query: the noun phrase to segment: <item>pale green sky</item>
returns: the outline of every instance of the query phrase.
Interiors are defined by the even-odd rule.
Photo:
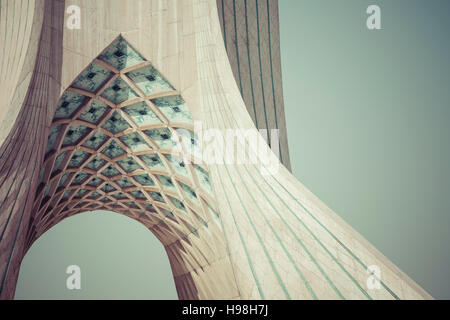
[[[399,267],[436,298],[450,298],[450,281],[447,276],[450,263],[450,196],[450,154],[449,150],[450,124],[450,49],[448,37],[450,26],[448,16],[450,2],[445,0],[422,1],[416,0],[378,1],[352,0],[279,0],[283,80],[289,143],[293,174]],[[58,298],[62,299],[93,298],[177,298],[166,253],[157,239],[139,223],[117,214],[103,212],[82,214],[63,221],[40,238],[24,258],[15,298]],[[78,264],[82,270],[82,291],[67,291],[65,268],[71,264]],[[368,31],[365,25],[368,4],[379,4],[382,15],[382,30]]]

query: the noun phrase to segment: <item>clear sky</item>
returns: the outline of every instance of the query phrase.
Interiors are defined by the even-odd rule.
[[[280,0],[281,51],[286,115],[292,167],[295,176],[435,298],[450,298],[450,281],[447,275],[450,263],[450,196],[450,124],[450,49],[448,37],[450,29],[450,2],[446,0],[421,1],[417,0],[357,0]],[[63,221],[40,238],[25,257],[19,277],[16,298],[62,298],[66,299],[115,298],[177,299],[166,252],[156,238],[139,223],[117,214],[101,212],[81,214]],[[82,272],[82,290],[67,291],[65,268],[71,264],[80,265]],[[369,31],[366,27],[366,9],[369,4],[380,5],[382,30]]]

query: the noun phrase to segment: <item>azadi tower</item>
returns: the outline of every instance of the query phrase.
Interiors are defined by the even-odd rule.
[[[0,298],[13,299],[21,262],[28,249],[39,236],[63,219],[78,213],[101,209],[123,214],[144,224],[165,246],[180,299],[427,299],[431,297],[312,194],[290,173],[282,95],[277,0],[1,0],[0,29]],[[226,132],[236,133],[233,147],[222,153]],[[238,148],[248,161],[223,161]],[[256,129],[279,129],[279,144],[272,130],[260,132]],[[214,155],[214,162],[203,156],[207,151]],[[79,29],[76,19],[78,7],[80,20]]]

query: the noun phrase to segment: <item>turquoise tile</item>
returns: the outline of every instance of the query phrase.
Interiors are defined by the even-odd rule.
[[[121,174],[119,170],[116,169],[114,165],[110,164],[101,172],[105,177],[111,178],[117,176]]]
[[[106,162],[103,158],[96,156],[86,165],[86,167],[93,170],[97,170],[105,164]]]
[[[70,175],[71,174],[67,172],[65,173],[64,173],[60,179],[58,187],[62,187],[65,186],[65,183]]]
[[[123,177],[121,178],[114,181],[114,182],[120,186],[121,188],[125,188],[133,186],[135,186],[127,177]]]
[[[99,89],[101,85],[105,83],[107,79],[111,76],[111,71],[103,66],[99,64],[94,62],[88,66],[86,70],[76,79],[72,86],[76,88],[94,93]]]
[[[159,73],[154,67],[150,66],[146,66],[146,67],[136,70],[127,73],[127,75],[139,88],[145,95],[149,95],[157,93],[170,91],[175,90]]]
[[[175,206],[177,208],[181,210],[186,211],[185,204],[184,206],[183,202],[171,196],[168,196],[169,198]]]
[[[212,189],[208,172],[201,167],[195,164],[193,166],[196,173],[201,187],[207,191],[211,193],[212,193]]]
[[[87,185],[94,187],[97,187],[104,182],[104,180],[98,177],[95,177],[93,178],[89,181]]]
[[[64,93],[59,101],[58,106],[55,112],[54,120],[61,119],[67,119],[72,117],[76,110],[85,103],[89,100],[89,98],[81,94],[70,91],[63,92]]]
[[[134,152],[146,151],[151,149],[150,147],[140,135],[140,134],[136,132],[132,132],[134,133],[124,135],[118,138],[122,141],[122,142]]]
[[[178,221],[176,219],[174,214],[170,211],[164,208],[160,208],[161,211],[165,216],[178,223]]]
[[[88,178],[88,174],[84,172],[79,172],[81,173],[76,174],[72,182],[72,185],[80,185]]]
[[[129,87],[127,83],[120,78],[118,78],[112,82],[109,87],[102,92],[101,96],[116,105],[128,100],[138,97],[138,96],[131,87]]]
[[[82,125],[71,125],[67,131],[65,137],[64,136],[62,147],[68,146],[73,146],[78,144],[92,129]]]
[[[102,150],[102,154],[103,154],[108,157],[108,158],[113,159],[122,155],[125,154],[125,150],[114,140],[113,140]]]
[[[146,199],[145,195],[139,190],[134,190],[136,191],[131,191],[129,192],[135,199],[144,200]]]
[[[125,130],[131,127],[125,119],[116,111],[110,116],[110,117],[102,126],[102,128],[112,133],[112,134],[116,134]]]
[[[145,102],[138,102],[138,103],[122,108],[132,119],[136,124],[138,126],[146,126],[163,123],[154,112],[150,108]]]
[[[107,104],[97,99],[93,99],[89,107],[84,110],[77,119],[81,120],[97,125],[103,118],[109,112],[110,108]]]
[[[105,184],[100,188],[103,192],[108,193],[112,192],[116,190],[111,184],[107,183]]]
[[[145,61],[143,57],[137,52],[120,36],[99,56],[99,59],[109,64],[117,69],[121,70],[127,67],[133,66],[140,63]]]
[[[101,195],[101,194],[95,191],[91,193],[88,197],[90,199],[98,199]]]
[[[160,148],[165,149],[170,149],[176,146],[177,144],[176,142],[172,140],[172,134],[168,128],[160,128],[162,129],[158,129],[146,130],[144,131]]]
[[[185,102],[180,95],[174,95],[172,96],[163,97],[151,100],[161,111],[167,118],[171,122],[192,123],[192,118],[189,110]]]
[[[155,175],[155,176],[161,183],[164,189],[171,190],[176,190],[176,189],[173,182],[171,178],[163,175]]]
[[[139,169],[143,169],[142,168],[132,157],[128,157],[128,158],[121,160],[117,162],[122,168],[124,170],[128,173],[130,173]]]
[[[76,198],[81,198],[89,191],[86,189],[81,188],[83,189],[79,189],[76,194],[75,197]]]
[[[189,177],[188,170],[187,172],[186,166],[182,158],[172,155],[167,154],[169,155],[165,155],[169,162],[172,167],[176,173],[181,175],[185,177]]]
[[[53,171],[52,173],[56,172],[58,170],[62,170],[62,162],[64,159],[67,153],[66,151],[59,153],[56,158],[53,167]]]
[[[56,148],[56,140],[60,131],[62,127],[61,125],[51,126],[47,142],[46,153],[47,153],[51,150],[57,149]]]
[[[139,155],[138,157],[152,169],[159,169],[163,170],[166,169],[164,165],[157,154],[145,154],[143,155]]]
[[[162,197],[161,193],[153,191],[148,192],[153,200],[158,201],[164,203],[165,203],[163,196]]]
[[[198,204],[198,199],[196,194],[194,190],[192,188],[185,184],[181,182],[179,182],[180,186],[187,198],[188,198],[194,202],[197,202]]]
[[[133,176],[133,177],[137,182],[143,186],[151,186],[155,185],[155,184],[151,177],[147,174],[143,174],[141,175],[137,175]]]
[[[87,159],[90,155],[91,154],[87,152],[82,150],[76,150],[73,154],[71,160],[69,161],[68,168],[79,168]]]
[[[96,130],[83,144],[83,146],[91,149],[95,151],[105,143],[109,137],[105,134],[99,130]]]
[[[128,197],[122,192],[118,192],[114,194],[113,193],[113,197],[118,200],[127,199]]]

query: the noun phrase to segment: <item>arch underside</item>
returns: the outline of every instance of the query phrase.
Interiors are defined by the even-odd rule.
[[[45,157],[41,168],[34,206],[34,223],[28,234],[28,247],[43,233],[63,219],[78,213],[95,210],[108,210],[123,214],[139,221],[152,231],[166,248],[175,278],[183,276],[184,280],[176,284],[180,298],[196,298],[200,296],[198,285],[194,285],[189,272],[202,266],[208,257],[223,254],[224,243],[215,234],[220,234],[221,227],[207,167],[197,161],[192,163],[183,152],[189,146],[193,150],[199,148],[193,130],[193,123],[188,106],[181,96],[161,74],[120,36],[90,64],[85,68],[60,98],[50,130]]]
[[[91,15],[91,19],[84,19],[82,28],[73,32],[64,32],[64,1],[45,0],[42,28],[38,51],[32,79],[13,131],[4,130],[9,136],[1,148],[0,222],[3,229],[0,238],[0,264],[3,272],[0,281],[0,298],[12,298],[20,264],[27,249],[46,230],[64,218],[80,212],[103,209],[124,214],[145,224],[163,242],[169,257],[179,297],[187,299],[414,299],[431,298],[427,294],[325,205],[276,161],[277,173],[268,175],[262,173],[268,159],[259,159],[261,163],[190,164],[185,158],[187,148],[198,149],[190,113],[208,129],[214,129],[223,134],[229,129],[255,129],[255,123],[244,103],[251,96],[252,112],[259,116],[268,111],[266,128],[271,126],[270,110],[281,119],[282,94],[263,70],[276,60],[276,46],[265,45],[264,33],[275,37],[268,20],[277,21],[275,1],[224,2],[225,13],[222,17],[228,41],[229,56],[224,46],[216,0],[140,1],[81,0],[80,8]],[[245,70],[245,59],[239,60],[239,49],[246,49],[248,65],[256,79],[237,84],[230,66],[235,62]],[[381,273],[381,289],[367,288],[367,266],[379,265]],[[139,52],[147,56],[177,84],[175,89]],[[186,129],[188,143],[181,143],[174,133]],[[252,84],[259,84],[260,88],[253,108]],[[271,155],[264,138],[258,134],[259,145]],[[250,141],[241,141],[246,154],[250,155]],[[273,108],[265,104],[274,93]],[[249,55],[260,50],[262,56],[255,59]],[[247,44],[241,30],[249,29]],[[120,32],[125,39],[120,37],[109,43]],[[273,64],[273,74],[281,74]],[[61,97],[60,85],[67,89]]]

